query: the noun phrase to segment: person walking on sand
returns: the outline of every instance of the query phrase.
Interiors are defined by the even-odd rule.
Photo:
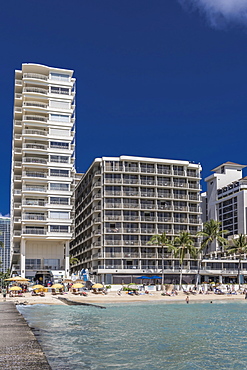
[[[185,300],[188,305],[189,303],[189,296],[187,294],[186,300]]]

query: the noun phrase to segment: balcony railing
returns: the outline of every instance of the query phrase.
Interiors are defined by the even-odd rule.
[[[48,90],[40,88],[26,87],[27,88],[23,88],[23,92],[32,93],[47,94],[48,94]]]
[[[24,129],[24,134],[31,135],[36,135],[47,136],[47,131],[42,130],[38,130],[26,129],[25,131]]]
[[[47,188],[43,187],[36,187],[28,186],[24,186],[23,190],[33,192],[46,192],[47,190]]]
[[[23,118],[23,120],[28,120],[26,121],[30,120],[35,121],[47,122],[47,117],[35,115],[24,115]]]
[[[48,105],[43,103],[37,102],[27,101],[29,102],[23,102],[23,106],[32,107],[47,108],[48,106]]]
[[[32,206],[45,206],[45,201],[31,200],[24,200],[23,203],[23,205]]]
[[[24,73],[23,76],[23,78],[28,78],[37,79],[46,80],[44,81],[48,80],[48,76],[40,74],[34,73]]]
[[[24,157],[23,160],[24,163],[36,163],[45,164],[47,163],[47,159],[40,158],[30,157]]]
[[[26,144],[25,143],[24,148],[29,149],[33,149],[46,150],[47,148],[47,146],[46,145],[34,144]]]
[[[45,235],[47,232],[47,230],[43,229],[24,229],[23,232],[23,234],[41,235]]]
[[[46,217],[43,215],[24,215],[23,218],[25,220],[46,220]]]
[[[38,172],[24,172],[23,175],[28,177],[32,177],[45,178],[47,177],[47,174],[46,173]]]

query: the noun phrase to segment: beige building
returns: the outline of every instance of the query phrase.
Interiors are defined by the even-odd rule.
[[[75,81],[72,70],[54,68],[36,64],[23,64],[22,69],[15,71],[14,115],[13,126],[11,200],[11,240],[12,272],[35,280],[39,279],[44,281],[52,278],[56,280],[69,274],[69,244],[72,234],[73,207],[72,200],[75,172],[74,166],[75,156]]]
[[[75,235],[70,248],[72,256],[78,258],[79,262],[72,266],[72,272],[78,274],[83,269],[87,269],[93,278],[109,284],[114,283],[130,282],[140,275],[148,275],[161,274],[162,266],[162,253],[160,247],[148,245],[151,235],[165,233],[172,238],[183,231],[187,231],[194,236],[196,244],[198,242],[196,235],[201,228],[200,187],[201,165],[185,161],[124,156],[120,157],[110,157],[96,158],[77,186],[75,197]],[[165,270],[165,282],[171,282],[178,279],[180,269],[178,259],[171,259],[171,254],[165,254],[164,266]],[[197,262],[188,257],[185,265],[184,278],[191,282],[197,273]]]

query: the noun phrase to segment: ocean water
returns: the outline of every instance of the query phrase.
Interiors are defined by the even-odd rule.
[[[141,370],[164,369],[171,370],[192,369],[247,369],[247,301],[226,303],[222,302],[212,303],[175,303],[154,303],[106,304],[104,309],[86,306],[49,306],[45,305],[19,306],[19,310],[27,320],[30,326],[34,328],[43,349],[53,370],[106,369],[136,369]]]

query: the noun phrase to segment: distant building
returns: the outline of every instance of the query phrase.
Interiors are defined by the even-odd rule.
[[[242,178],[242,169],[247,166],[231,162],[226,162],[212,170],[214,173],[206,178],[207,186],[207,192],[203,194],[202,198],[203,202],[203,222],[212,219],[222,222],[222,229],[230,231],[226,236],[227,237],[239,234],[247,234],[247,178]],[[220,249],[215,242],[212,246],[211,251]]]
[[[80,261],[71,266],[72,272],[78,274],[84,269],[88,269],[91,276],[108,284],[115,283],[131,283],[136,276],[145,275],[160,274],[162,270],[162,252],[160,247],[148,244],[152,235],[166,233],[168,237],[173,238],[185,230],[194,236],[196,246],[198,242],[196,234],[201,228],[200,165],[186,161],[148,158],[142,157],[122,156],[120,157],[110,157],[96,158],[77,186],[75,196],[75,229],[74,238],[70,246],[71,257],[75,257]],[[166,253],[164,264],[166,282],[178,281],[179,271],[179,259],[171,259],[171,254]],[[197,262],[186,256],[184,279],[191,282],[196,274],[197,270]]]
[[[0,240],[3,244],[3,248],[0,248],[0,258],[1,262],[0,271],[5,273],[10,267],[10,217],[6,217],[0,216]]]

